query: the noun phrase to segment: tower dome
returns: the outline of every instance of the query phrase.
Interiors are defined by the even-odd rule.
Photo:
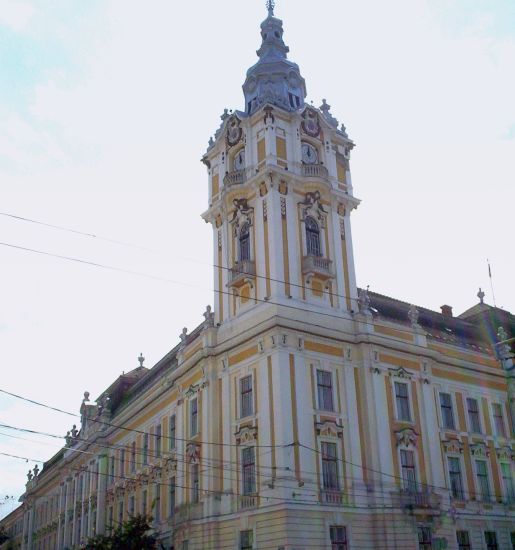
[[[262,43],[260,48],[257,52],[259,59],[257,63],[248,70],[243,88],[245,99],[245,110],[247,114],[251,115],[262,106],[268,103],[288,111],[292,111],[302,108],[307,93],[305,82],[300,73],[299,65],[287,59],[289,49],[283,40],[283,22],[274,16],[274,4],[271,0],[267,4],[268,8],[268,16],[261,25],[261,31]]]

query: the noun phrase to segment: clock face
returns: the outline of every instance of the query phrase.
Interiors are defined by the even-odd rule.
[[[234,159],[234,169],[237,170],[241,170],[245,168],[245,150],[241,149],[236,155]]]
[[[302,161],[306,164],[318,164],[318,152],[313,146],[308,143],[302,143]]]

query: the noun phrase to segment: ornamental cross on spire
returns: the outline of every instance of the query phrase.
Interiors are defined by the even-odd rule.
[[[267,0],[266,6],[268,10],[269,16],[274,16],[275,0]]]

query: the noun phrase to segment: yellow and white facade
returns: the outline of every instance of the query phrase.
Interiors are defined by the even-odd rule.
[[[244,86],[245,112],[226,113],[203,159],[209,175],[209,206],[202,218],[213,226],[214,311],[206,310],[205,321],[152,368],[141,367],[119,378],[92,404],[86,392],[81,409],[81,426],[69,434],[66,447],[29,480],[23,500],[23,549],[32,550],[79,548],[92,534],[104,532],[135,513],[150,514],[163,547],[190,550],[446,549],[511,549],[515,543],[514,445],[513,406],[513,355],[508,347],[495,345],[515,334],[514,316],[482,303],[456,318],[447,306],[440,314],[356,288],[350,215],[360,202],[354,197],[349,164],[353,143],[331,114],[326,102],[318,109],[305,103],[306,87],[297,65],[287,60],[281,21],[274,16],[272,5],[263,24],[259,62],[249,70]]]

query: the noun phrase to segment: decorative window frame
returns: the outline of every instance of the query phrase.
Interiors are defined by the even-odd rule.
[[[420,487],[422,485],[421,478],[421,474],[419,460],[416,445],[411,444],[407,446],[398,445],[396,450],[399,467],[399,474],[401,485],[402,490],[406,491],[409,489],[405,485],[405,483],[402,472],[402,466],[401,451],[412,451],[413,455],[415,474],[415,483],[416,487]]]
[[[504,402],[500,399],[496,399],[488,401],[488,408],[493,435],[496,438],[506,439],[510,439],[508,433],[509,435],[509,427],[507,423],[506,412],[506,407]],[[503,426],[505,435],[498,434],[497,429],[494,418],[494,414],[493,405],[495,404],[500,405],[501,409]]]
[[[394,403],[395,421],[410,425],[415,425],[415,420],[412,391],[411,382],[413,375],[400,366],[399,369],[394,370],[390,369],[389,374],[392,381],[391,388],[392,398]],[[396,382],[406,384],[408,391],[408,400],[410,416],[409,420],[402,419],[400,416],[397,401],[395,385]]]
[[[416,452],[419,435],[412,427],[407,426],[399,429],[395,432],[396,440],[396,444],[397,448],[402,448],[405,450],[413,450]]]
[[[468,484],[466,466],[463,454],[463,447],[460,442],[456,441],[459,445],[453,446],[451,442],[449,442],[450,446],[446,448],[444,446],[445,452],[445,457],[444,455],[445,464],[444,473],[451,497],[451,499],[456,500],[451,494],[452,490],[451,486],[449,466],[449,462],[448,458],[455,458],[459,460],[462,489],[462,492],[464,499],[468,499]]]
[[[237,398],[236,415],[236,421],[238,422],[255,418],[257,411],[256,377],[256,372],[250,365],[241,369],[235,377],[236,385]],[[251,376],[252,382],[252,414],[244,417],[241,416],[241,399],[242,395],[241,390],[241,380],[247,376]]]
[[[456,392],[447,388],[436,388],[437,395],[438,411],[439,426],[441,430],[453,431],[457,432],[460,431],[459,427],[457,411],[458,412],[456,397]],[[440,399],[440,394],[449,394],[451,398],[452,413],[453,417],[454,424],[454,428],[444,427],[442,409]]]
[[[493,487],[493,472],[491,462],[489,459],[489,455],[474,455],[471,447],[471,454],[472,462],[473,478],[476,500],[480,502],[492,502],[495,498]],[[488,478],[489,500],[484,500],[481,494],[477,476],[477,461],[482,461],[486,463],[487,472]]]
[[[341,440],[332,436],[319,436],[317,439],[319,478],[319,491],[332,491],[344,493],[345,481],[343,464],[344,458],[342,455]],[[325,489],[323,486],[323,461],[322,444],[325,443],[333,443],[336,447],[336,462],[337,466],[338,488],[337,490]]]
[[[482,413],[482,400],[481,396],[468,394],[469,395],[464,395],[464,404],[466,421],[466,425],[468,433],[473,434],[480,435],[484,435],[485,431],[484,420]],[[480,431],[478,432],[472,430],[467,399],[473,399],[477,401],[478,407],[478,411],[479,423]]]
[[[337,415],[341,414],[338,399],[338,392],[337,383],[339,379],[336,374],[336,368],[324,361],[316,360],[310,361],[310,366],[312,370],[312,378],[314,386],[313,391],[314,389],[315,400],[314,407],[316,412],[323,415],[330,414]],[[331,379],[333,406],[333,410],[325,410],[320,408],[318,389],[317,372],[318,370],[328,372],[331,374]]]
[[[186,402],[187,406],[187,418],[188,434],[189,438],[193,438],[197,436],[201,432],[200,425],[200,420],[201,422],[200,415],[198,394],[196,391],[193,395],[190,395]],[[197,411],[196,432],[192,434],[192,412],[191,405],[195,399],[197,403]]]

